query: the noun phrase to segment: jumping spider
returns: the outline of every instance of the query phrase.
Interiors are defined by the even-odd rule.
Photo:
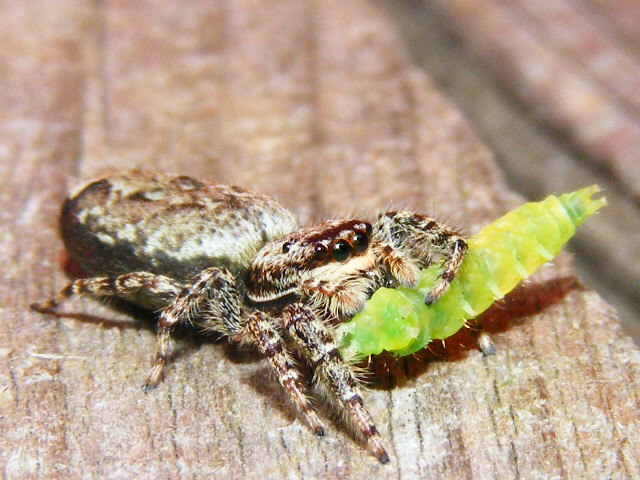
[[[51,311],[70,295],[118,296],[149,309],[159,309],[158,344],[154,365],[144,385],[145,391],[159,384],[168,355],[171,329],[179,323],[191,323],[207,332],[217,332],[238,343],[254,345],[267,359],[298,410],[317,435],[324,435],[324,429],[309,398],[290,352],[290,343],[314,371],[315,378],[328,387],[373,454],[382,464],[390,461],[377,430],[361,398],[359,382],[349,362],[342,358],[333,339],[333,326],[361,310],[365,302],[379,286],[416,285],[419,271],[437,257],[443,258],[441,278],[424,300],[430,304],[444,293],[458,269],[468,245],[458,234],[423,215],[403,210],[381,213],[373,223],[357,220],[330,220],[313,227],[298,228],[293,215],[268,197],[236,187],[210,185],[184,176],[174,177],[141,171],[115,174],[92,183],[65,201],[61,217],[62,237],[71,256],[92,277],[71,282],[51,300],[34,304],[33,308],[42,312]]]

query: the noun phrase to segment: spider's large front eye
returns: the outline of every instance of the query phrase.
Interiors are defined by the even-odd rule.
[[[349,256],[351,252],[351,246],[345,241],[341,240],[336,243],[333,247],[333,258],[337,261],[342,262],[346,260]]]
[[[290,242],[287,242],[283,244],[282,249],[282,253],[285,254],[289,252],[291,244]]]
[[[353,238],[353,241],[354,251],[358,252],[358,253],[363,251],[367,248],[369,241],[368,237],[365,234],[361,233],[356,233]]]
[[[328,251],[326,246],[322,244],[317,244],[314,248],[314,258],[319,259],[323,258],[327,253],[327,251]]]

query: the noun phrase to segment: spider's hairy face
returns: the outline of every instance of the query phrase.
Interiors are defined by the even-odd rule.
[[[372,229],[371,224],[357,220],[331,220],[314,227],[298,230],[276,241],[270,242],[259,251],[249,270],[248,277],[248,296],[251,301],[258,303],[280,301],[289,296],[295,297],[310,296],[315,303],[324,301],[334,313],[351,314],[354,307],[334,305],[330,298],[347,294],[361,298],[370,295],[379,275],[379,265],[371,244]]]

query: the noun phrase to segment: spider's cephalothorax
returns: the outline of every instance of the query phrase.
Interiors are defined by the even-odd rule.
[[[239,343],[252,344],[267,357],[278,378],[309,425],[321,436],[325,431],[309,399],[289,348],[291,344],[314,371],[315,378],[326,386],[367,443],[373,454],[384,464],[389,460],[373,421],[362,403],[359,383],[350,364],[341,357],[333,338],[333,325],[358,312],[377,287],[393,285],[415,285],[420,270],[439,257],[442,261],[442,276],[424,300],[430,304],[442,295],[458,270],[467,245],[457,233],[442,226],[424,215],[403,211],[384,213],[371,223],[358,220],[331,220],[314,227],[297,229],[293,215],[269,198],[237,187],[215,186],[186,177],[173,177],[136,170],[114,175],[91,183],[64,203],[61,223],[64,242],[75,261],[93,277],[72,282],[51,300],[33,305],[38,311],[50,311],[71,294],[121,297],[147,308],[161,309],[158,326],[158,350],[145,389],[158,385],[168,355],[171,330],[178,323],[191,322],[206,331],[216,331]]]
[[[315,227],[298,230],[276,241],[270,242],[260,250],[250,267],[247,281],[248,291],[247,296],[250,301],[259,304],[282,301],[292,298],[309,303],[306,299],[310,299],[311,303],[334,316],[351,315],[361,309],[364,302],[381,283],[382,276],[374,250],[370,248],[372,228],[369,223],[355,220],[332,220]]]

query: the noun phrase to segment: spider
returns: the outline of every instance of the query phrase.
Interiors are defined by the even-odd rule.
[[[295,353],[310,365],[316,381],[325,385],[376,458],[384,464],[390,460],[373,421],[362,401],[360,381],[348,359],[342,359],[334,339],[334,326],[358,312],[375,290],[382,286],[416,285],[420,270],[439,258],[443,265],[439,280],[424,300],[431,304],[446,291],[457,271],[468,246],[459,234],[427,216],[407,211],[391,211],[379,215],[373,222],[351,219],[333,219],[311,227],[299,228],[292,214],[269,197],[237,187],[208,184],[185,176],[173,176],[137,170],[113,174],[91,183],[69,198],[63,206],[60,223],[63,240],[71,256],[91,277],[72,281],[51,299],[31,306],[39,312],[51,312],[70,295],[116,296],[159,312],[157,333],[158,345],[153,366],[143,387],[145,391],[158,385],[168,358],[171,332],[177,324],[192,324],[206,332],[216,332],[239,344],[250,344],[266,356],[273,371],[308,425],[321,437],[325,432],[295,364]]]

